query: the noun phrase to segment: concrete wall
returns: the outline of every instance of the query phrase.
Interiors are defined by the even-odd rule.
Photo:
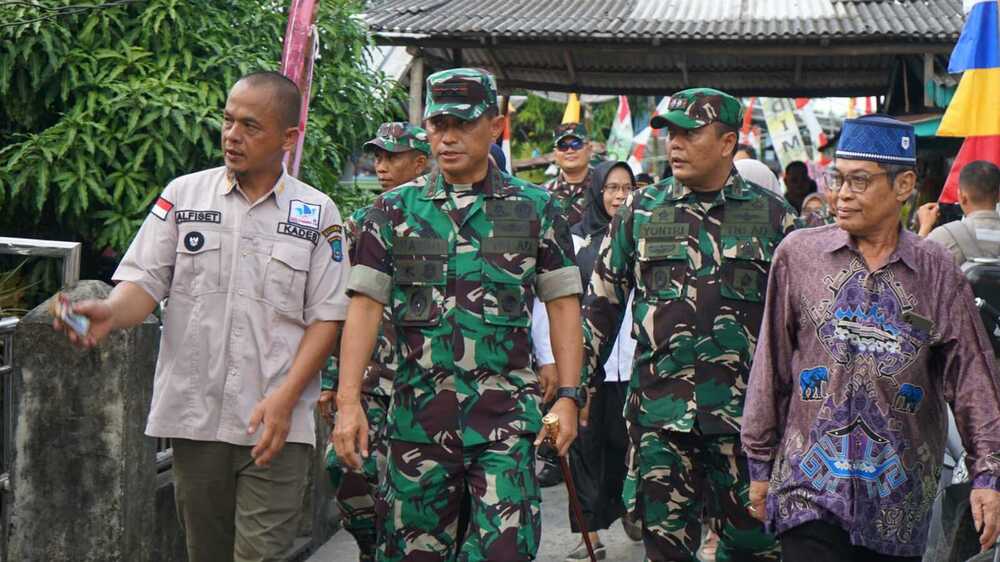
[[[53,331],[45,303],[23,318],[15,331],[14,410],[14,455],[11,474],[12,499],[7,552],[8,561],[146,562],[150,560],[149,537],[154,533],[153,519],[147,515],[155,495],[154,443],[142,434],[152,390],[151,381],[158,347],[159,325],[153,316],[136,328],[115,333],[96,350],[85,352],[72,348],[65,336]],[[84,281],[71,292],[74,300],[105,297],[111,288],[101,282]]]
[[[7,550],[0,549],[0,559],[12,562],[186,562],[184,538],[175,510],[173,476],[170,470],[157,474],[153,439],[143,435],[151,397],[160,331],[159,321],[152,315],[139,327],[114,333],[95,350],[83,351],[73,348],[63,334],[53,332],[46,302],[23,318],[15,331],[14,410],[14,451],[11,466],[11,490],[1,498],[9,505],[9,520],[2,523],[7,532]],[[331,510],[329,482],[322,464],[322,444],[317,450],[304,503],[299,538],[288,559],[302,559],[331,536],[337,524]],[[106,297],[111,287],[98,281],[83,281],[69,294],[73,300]],[[324,422],[317,418],[317,443],[325,444],[329,435]]]

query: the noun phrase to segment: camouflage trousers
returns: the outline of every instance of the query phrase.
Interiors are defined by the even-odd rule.
[[[343,518],[343,526],[355,539],[358,544],[362,559],[374,559],[377,542],[376,508],[379,477],[385,471],[387,448],[385,437],[385,423],[390,397],[362,394],[362,404],[368,417],[369,431],[368,440],[369,456],[364,460],[361,470],[348,469],[340,465],[332,446],[328,446],[326,455],[327,469],[336,493],[336,501]]]
[[[382,528],[378,560],[424,562],[457,560],[461,562],[488,561],[532,561],[537,553],[541,533],[540,494],[534,471],[533,435],[515,435],[504,440],[475,446],[423,444],[391,440],[389,446],[387,475],[383,485]],[[471,503],[468,529],[461,545],[457,544],[459,509],[467,488]]]
[[[696,432],[689,433],[673,432],[631,425],[630,436],[637,453],[638,477],[636,493],[637,515],[642,522],[644,544],[648,561],[695,561],[701,537],[702,515],[706,510],[720,539],[716,558],[718,562],[737,561],[770,562],[779,560],[779,550],[775,539],[764,531],[763,525],[748,514],[749,474],[737,435],[718,435],[706,436]]]

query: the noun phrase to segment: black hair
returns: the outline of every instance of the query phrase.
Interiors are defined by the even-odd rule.
[[[255,71],[240,78],[238,82],[245,82],[252,87],[265,87],[270,88],[274,95],[278,106],[278,114],[282,124],[285,128],[298,126],[302,102],[301,93],[297,85],[290,79],[278,72],[270,71]]]
[[[715,121],[717,136],[720,138],[728,133],[733,133],[737,135],[737,140],[739,137],[739,128],[735,126],[724,123],[720,121]],[[729,156],[734,156],[739,149],[739,145],[737,142],[734,147]]]
[[[808,174],[808,167],[804,162],[796,160],[796,161],[791,162],[787,165],[785,169],[785,173],[787,174],[793,169],[799,169],[807,174]]]
[[[748,144],[744,143],[737,144],[736,152],[742,151],[747,153],[750,159],[757,159],[757,154],[756,150]]]
[[[995,203],[1000,195],[1000,168],[991,162],[982,160],[969,163],[962,168],[959,177],[959,189],[964,193],[975,203]]]

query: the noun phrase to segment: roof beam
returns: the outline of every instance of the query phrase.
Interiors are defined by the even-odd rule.
[[[563,49],[563,57],[570,79],[571,85],[575,85],[577,81],[576,72],[572,56],[568,49]]]
[[[494,70],[494,73],[502,80],[507,80],[509,77],[506,67],[500,64],[492,47],[485,47],[484,51],[487,58]]]
[[[675,53],[688,53],[706,55],[738,55],[744,57],[800,56],[809,57],[892,55],[922,55],[926,53],[948,55],[954,48],[954,42],[926,43],[919,42],[907,43],[885,43],[830,45],[825,47],[816,43],[788,43],[780,45],[756,42],[736,42],[730,43],[689,41],[684,43],[662,43],[654,50]],[[651,46],[609,42],[555,41],[541,38],[532,42],[500,40],[495,45],[494,49],[538,49],[549,48],[568,49],[583,57],[588,50],[610,50],[627,55],[649,53]],[[375,42],[380,45],[416,45],[427,48],[484,48],[480,40],[462,40],[398,37],[375,33]]]

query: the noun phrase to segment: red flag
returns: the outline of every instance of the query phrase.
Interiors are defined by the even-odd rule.
[[[979,160],[989,161],[1000,166],[1000,136],[977,136],[966,138],[954,162],[938,202],[945,203],[956,203],[958,199],[958,182],[959,174],[966,164]]]

